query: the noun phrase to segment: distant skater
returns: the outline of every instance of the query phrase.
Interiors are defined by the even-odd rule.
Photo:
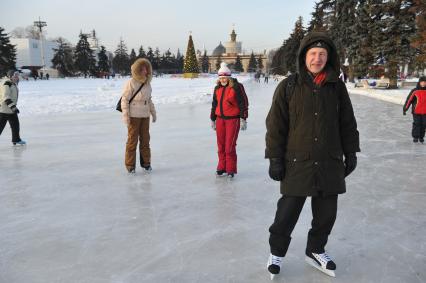
[[[18,115],[20,110],[17,108],[18,98],[18,92],[19,72],[13,70],[9,70],[7,74],[7,78],[1,82],[0,97],[0,136],[7,122],[9,122],[11,128],[12,134],[12,143],[15,145],[24,145],[27,143],[20,138],[20,125]]]
[[[412,125],[412,135],[414,143],[424,143],[425,132],[426,126],[426,76],[420,77],[416,87],[410,91],[410,92],[403,107],[403,115],[405,115],[411,105],[412,107],[413,122]]]

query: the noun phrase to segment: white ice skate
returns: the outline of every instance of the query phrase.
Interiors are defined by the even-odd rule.
[[[16,147],[21,146],[25,146],[26,144],[26,142],[22,140],[21,140],[17,142],[13,142],[13,146]]]
[[[305,260],[308,264],[316,268],[326,274],[332,277],[335,277],[335,272],[333,271],[337,268],[335,264],[331,259],[326,252],[319,254],[315,253],[311,253],[306,255]]]
[[[281,268],[283,257],[273,256],[275,255],[270,254],[268,260],[267,264],[267,268],[270,273],[270,277],[272,281],[273,280],[275,276],[279,274]]]

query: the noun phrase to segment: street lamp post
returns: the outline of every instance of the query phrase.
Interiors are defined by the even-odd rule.
[[[43,69],[45,66],[44,49],[43,43],[43,39],[42,28],[46,26],[47,26],[46,22],[40,20],[40,16],[38,21],[34,21],[34,26],[35,26],[39,28],[40,36],[41,56],[42,66]]]

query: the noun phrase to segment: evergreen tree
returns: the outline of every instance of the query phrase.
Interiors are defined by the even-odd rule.
[[[148,57],[146,57],[150,62],[152,65],[154,61],[154,53],[151,47],[148,47],[148,51],[146,55]]]
[[[130,66],[136,61],[137,57],[134,49],[132,47],[129,57],[129,64]]]
[[[127,52],[127,47],[122,39],[120,39],[120,43],[119,43],[115,52],[114,53],[115,55],[113,59],[113,68],[115,72],[124,75],[128,74],[130,71],[130,65],[129,56]]]
[[[244,69],[241,61],[241,57],[238,55],[237,55],[234,67],[235,69],[235,71],[240,72],[244,72]]]
[[[357,38],[356,35],[356,31],[352,29],[356,23],[356,7],[359,0],[337,0],[335,5],[336,11],[336,17],[334,17],[334,21],[331,30],[331,36],[335,44],[337,51],[339,55],[341,68],[344,69],[344,64],[347,59],[349,63],[349,79],[352,83],[354,81],[353,68],[352,64],[354,56],[358,46],[356,42]]]
[[[379,24],[381,28],[381,42],[379,49],[385,59],[385,64],[387,71],[387,76],[390,81],[390,88],[397,88],[397,78],[398,68],[400,64],[404,64],[414,57],[414,50],[411,48],[409,39],[415,34],[415,14],[410,10],[414,5],[413,1],[406,1],[400,0],[398,1],[388,1],[381,6],[384,12],[383,17],[380,19]]]
[[[110,67],[108,57],[106,53],[106,50],[104,46],[101,46],[101,49],[99,53],[98,54],[98,70],[102,72],[108,72],[110,71]]]
[[[196,57],[194,45],[192,37],[192,35],[189,36],[189,37],[186,55],[185,57],[184,68],[184,73],[199,73],[198,62]]]
[[[53,68],[57,69],[60,75],[66,77],[66,76],[70,76],[72,75],[74,70],[73,55],[72,48],[71,48],[69,43],[64,39],[60,37],[55,41],[58,43],[58,48],[54,48],[54,55],[52,60]]]
[[[287,69],[285,65],[284,55],[285,53],[285,48],[287,44],[287,40],[285,40],[280,48],[274,52],[270,68],[270,72],[273,74],[285,75],[287,71],[286,72]]]
[[[77,71],[81,72],[85,77],[89,74],[94,74],[96,69],[96,61],[94,56],[93,51],[90,47],[89,43],[87,39],[87,35],[81,32],[79,36],[79,40],[75,48],[75,52],[74,54],[75,60],[74,65]]]
[[[312,17],[307,30],[308,32],[317,31],[326,31],[326,26],[325,28],[323,20],[324,16],[324,12],[321,4],[319,3],[315,3],[314,11],[315,12],[311,13]]]
[[[10,43],[10,40],[8,35],[4,32],[4,28],[0,27],[0,77],[2,77],[6,74],[8,70],[12,69],[16,69],[15,64],[16,66],[16,50],[15,46]]]
[[[177,71],[178,73],[182,73],[183,72],[184,62],[184,56],[182,56],[179,49],[178,49],[176,57],[176,63]]]
[[[284,64],[285,72],[283,75],[289,73],[287,72],[295,73],[297,69],[297,54],[302,40],[305,35],[305,30],[303,26],[303,18],[299,17],[295,24],[294,29],[290,37],[286,42],[284,54],[283,56],[284,60]]]
[[[159,67],[161,60],[161,56],[160,51],[158,47],[157,46],[154,52],[154,57],[152,62],[151,63],[154,70],[158,70],[160,66]]]
[[[161,60],[159,65],[159,69],[163,71],[161,72],[168,72],[166,73],[175,72],[173,71],[178,68],[175,67],[175,61],[174,54],[172,57],[172,53],[170,51],[170,49],[169,49],[162,55]]]
[[[260,54],[257,60],[257,68],[261,71],[262,71],[264,66],[263,64],[263,60],[261,55]]]
[[[250,73],[256,72],[257,68],[257,64],[256,59],[254,55],[253,50],[252,52],[249,60],[248,69],[247,71]]]
[[[415,13],[416,17],[416,22],[417,30],[411,40],[411,45],[416,51],[415,55],[414,66],[415,68],[424,69],[426,68],[426,1],[422,0],[414,0],[415,5],[412,7],[411,11]]]
[[[146,58],[147,56],[143,48],[143,47],[142,45],[139,49],[138,59],[139,58]]]
[[[202,59],[202,64],[201,62],[202,68],[202,72],[204,73],[208,73],[209,71],[209,59],[207,55],[207,51],[205,49]]]
[[[373,48],[373,39],[375,27],[375,22],[373,22],[370,14],[371,8],[369,0],[360,0],[356,9],[356,20],[355,24],[352,29],[354,39],[350,46],[351,50],[348,52],[353,52],[353,72],[354,76],[358,77],[362,77],[366,76],[369,72],[369,66],[374,63]]]
[[[335,20],[336,12],[335,10],[336,0],[322,0],[315,3],[314,12],[312,13],[312,17],[308,28],[308,32],[315,31],[329,31],[333,25]]]

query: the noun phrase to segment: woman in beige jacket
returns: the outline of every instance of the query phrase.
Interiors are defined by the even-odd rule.
[[[136,161],[136,149],[139,138],[140,144],[139,148],[140,154],[140,164],[147,172],[152,170],[151,164],[150,137],[149,131],[150,115],[152,115],[152,121],[156,123],[156,111],[151,96],[152,89],[150,83],[152,76],[152,67],[149,61],[143,58],[139,58],[132,64],[131,68],[132,78],[125,83],[121,103],[123,119],[128,128],[128,137],[126,145],[125,162],[125,166],[129,173],[135,173]],[[129,103],[134,94],[134,99]],[[142,88],[139,87],[143,84]]]

